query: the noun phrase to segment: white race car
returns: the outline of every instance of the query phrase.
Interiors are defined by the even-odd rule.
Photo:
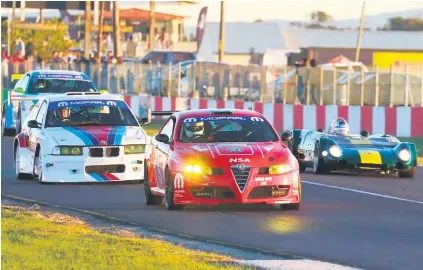
[[[15,137],[14,144],[14,158],[17,178],[29,177],[38,179],[39,183],[50,182],[95,182],[137,180],[141,181],[144,177],[144,157],[147,140],[147,135],[126,103],[117,95],[102,94],[98,92],[82,93],[72,93],[46,96],[39,100],[28,115],[22,126],[22,132]]]

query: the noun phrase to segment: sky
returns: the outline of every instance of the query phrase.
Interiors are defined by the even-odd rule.
[[[330,1],[296,0],[263,1],[239,0],[225,0],[225,22],[244,21],[253,21],[257,19],[267,20],[276,19],[303,21],[307,19],[312,11],[321,10],[326,12],[332,16],[335,20],[339,20],[359,18],[361,14],[362,1],[358,0],[334,0]],[[207,1],[197,1],[201,3],[193,5],[178,5],[174,2],[156,1],[156,11],[181,15],[188,16],[185,21],[185,26],[196,26],[199,12],[203,6],[208,6],[207,22],[218,22],[220,18],[220,1],[212,0]],[[416,0],[412,1],[408,0],[367,0],[366,5],[366,15],[373,15],[382,13],[418,9],[423,9],[423,0]],[[128,8],[135,7],[149,10],[149,1],[120,1],[120,8]],[[6,10],[2,9],[2,15],[8,14]],[[19,17],[19,10],[17,14]]]
[[[356,0],[334,0],[330,1],[294,0],[289,1],[285,0],[273,1],[227,0],[225,3],[225,21],[253,21],[257,19],[267,20],[272,19],[299,20],[306,20],[311,12],[317,10],[322,10],[331,15],[336,20],[360,18],[362,6],[362,1]],[[208,6],[207,22],[218,22],[220,18],[220,1],[212,0],[207,1],[197,1],[201,3],[194,5],[189,5],[179,6],[165,2],[157,2],[155,11],[169,13],[174,13],[189,16],[185,21],[185,26],[196,26],[199,12],[203,6]],[[373,15],[381,13],[417,9],[423,9],[423,0],[405,1],[407,0],[367,0],[366,5],[366,15]],[[121,7],[135,7],[149,9],[149,2],[121,1]]]

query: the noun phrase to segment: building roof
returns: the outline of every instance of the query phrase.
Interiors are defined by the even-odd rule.
[[[224,43],[225,53],[236,54],[238,53],[243,54],[249,53],[251,48],[254,48],[255,53],[264,53],[269,48],[285,48],[288,46],[280,32],[278,24],[272,23],[225,23],[225,39]],[[205,35],[209,35],[209,39],[214,53],[218,53],[219,37],[219,23],[207,23],[205,29]]]
[[[123,20],[149,21],[150,11],[148,10],[141,9],[135,8],[131,8],[129,9],[120,9],[119,14],[120,19]],[[185,16],[169,14],[165,13],[155,12],[157,21],[167,21],[186,18]],[[104,18],[107,19],[111,19],[113,16],[112,12],[108,11],[104,11]],[[85,17],[85,13],[81,15],[83,19]],[[93,16],[92,12],[90,16]]]
[[[261,23],[225,23],[225,53],[236,54],[248,54],[253,47],[256,53],[264,53],[269,49],[280,49],[290,51],[296,51],[302,48],[339,48],[356,49],[358,31],[327,30],[325,29],[310,29],[284,28],[276,23],[259,22]],[[423,51],[423,32],[401,31],[364,31],[361,44],[361,49],[397,50]],[[207,23],[205,29],[205,35],[208,35],[214,53],[218,53],[219,35],[219,23]]]

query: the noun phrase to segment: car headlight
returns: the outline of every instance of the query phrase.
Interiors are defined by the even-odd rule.
[[[137,144],[135,145],[125,145],[124,148],[124,153],[127,154],[136,154],[145,153],[146,144]]]
[[[342,152],[340,148],[338,148],[340,147],[336,145],[332,145],[329,149],[329,153],[333,156],[337,158],[339,158],[342,154]]]
[[[212,174],[212,170],[211,168],[207,166],[203,166],[194,164],[190,164],[186,166],[184,171],[187,173],[199,174],[203,174],[210,175]]]
[[[76,146],[57,146],[56,148],[55,146],[52,152],[53,155],[57,155],[74,156],[81,155],[83,154],[82,147]]]
[[[403,149],[399,151],[398,156],[400,160],[406,162],[410,160],[411,158],[411,154],[409,150],[407,149]]]
[[[290,166],[287,164],[276,164],[278,165],[273,165],[269,167],[269,174],[283,174],[291,171],[292,170]]]

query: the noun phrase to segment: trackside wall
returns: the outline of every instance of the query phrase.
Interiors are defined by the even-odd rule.
[[[358,133],[362,130],[366,130],[373,134],[388,134],[400,137],[423,137],[423,107],[399,107],[349,106],[325,105],[294,105],[290,104],[216,100],[206,99],[191,99],[175,97],[158,97],[143,95],[126,95],[125,100],[137,116],[144,113],[146,107],[150,106],[153,111],[160,111],[183,110],[189,107],[193,109],[220,108],[226,108],[247,109],[250,107],[264,115],[275,127],[279,131],[295,128],[313,129],[322,128],[327,129],[332,119],[337,116],[345,118],[350,124],[351,132]]]

